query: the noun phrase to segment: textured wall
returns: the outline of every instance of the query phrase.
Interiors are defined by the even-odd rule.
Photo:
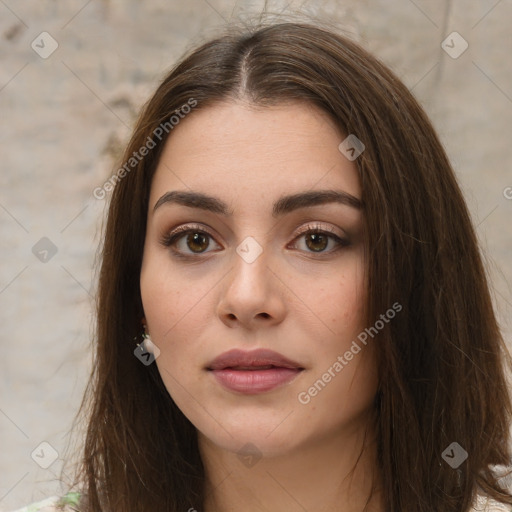
[[[186,0],[141,2],[137,0],[0,1],[0,227],[1,231],[0,308],[2,330],[0,368],[0,510],[8,510],[58,492],[58,476],[72,420],[83,391],[90,364],[89,344],[95,287],[94,264],[105,200],[94,199],[93,192],[112,172],[112,158],[128,134],[136,112],[166,70],[184,50],[230,20],[263,11],[264,2],[224,0]],[[274,2],[268,9],[286,14],[295,9],[327,16],[390,65],[425,106],[439,132],[456,169],[486,253],[494,287],[497,307],[508,343],[511,338],[511,282],[512,151],[510,141],[512,118],[512,35],[512,2],[505,0],[343,0],[308,2]],[[58,459],[47,469],[40,467],[53,461],[54,454]]]

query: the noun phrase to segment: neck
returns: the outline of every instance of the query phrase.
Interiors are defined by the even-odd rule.
[[[299,446],[285,454],[269,457],[242,458],[235,452],[222,449],[200,434],[199,443],[206,476],[206,494],[204,512],[228,512],[242,510],[246,512],[303,512],[307,510],[326,512],[383,512],[382,499],[379,489],[379,476],[377,470],[376,442],[373,435],[365,435],[364,429],[356,429],[349,435],[332,434],[318,441]]]

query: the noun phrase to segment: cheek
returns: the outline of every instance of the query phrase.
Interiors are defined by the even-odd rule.
[[[339,373],[331,369],[332,375],[328,373],[329,365],[332,369],[333,358],[330,364],[322,367],[324,373],[319,372],[313,376],[301,392],[299,399],[301,411],[305,416],[304,422],[315,432],[337,431],[340,427],[361,429],[361,418],[365,417],[372,410],[379,383],[376,367],[375,353],[372,347],[366,347],[349,362],[345,362],[344,367]]]
[[[340,273],[336,280],[324,285],[316,290],[324,303],[323,314],[330,331],[315,347],[315,365],[301,387],[301,393],[299,400],[312,430],[334,429],[354,418],[358,418],[371,408],[378,388],[378,380],[376,338],[365,344],[357,339],[367,326],[364,320],[364,312],[367,298],[366,285],[361,265],[352,267],[353,272]]]
[[[357,381],[359,387],[366,378],[368,387],[373,388],[375,383],[373,378],[368,378],[375,375],[375,352],[373,347],[359,343],[357,338],[367,326],[365,322],[364,312],[367,299],[367,294],[362,263],[360,259],[353,258],[352,265],[348,265],[341,271],[336,274],[336,278],[323,283],[319,286],[311,287],[310,290],[319,298],[318,302],[320,315],[328,329],[322,329],[323,334],[315,347],[316,359],[315,378],[320,378],[322,373],[332,367],[339,357],[352,350],[358,354],[347,354],[350,359],[346,368],[333,380],[334,384],[329,386],[332,392],[337,388],[342,395],[348,392],[352,385]]]
[[[146,320],[153,341],[163,343],[172,338],[174,333],[189,316],[200,310],[201,306],[201,298],[205,292],[203,286],[191,286],[187,276],[175,269],[166,254],[156,254],[149,250],[144,258],[141,272],[140,283],[142,301]]]
[[[143,266],[140,283],[142,300],[146,322],[153,343],[159,348],[160,352],[156,360],[156,364],[162,379],[169,393],[180,408],[186,403],[187,397],[181,396],[184,392],[183,385],[187,386],[187,380],[193,355],[198,349],[194,341],[199,338],[197,331],[198,327],[201,323],[193,321],[194,314],[197,314],[200,307],[200,292],[189,286],[184,294],[185,281],[176,273],[164,270],[170,266],[159,265],[149,257]]]
[[[211,320],[211,299],[208,293],[216,281],[209,283],[207,275],[201,282],[201,286],[194,286],[186,273],[177,271],[165,256],[150,253],[145,256],[141,272],[140,285],[145,318],[152,341],[161,350],[156,362],[163,380],[171,394],[179,390],[179,383],[190,380],[191,368],[199,363],[197,356],[205,352],[200,341],[205,338],[201,334],[207,324],[207,319]]]
[[[355,262],[348,271],[341,272],[327,284],[322,287],[317,293],[321,300],[325,317],[329,328],[337,335],[338,339],[346,340],[359,333],[364,327],[364,309],[367,298],[366,286],[364,278],[362,265],[358,262]]]

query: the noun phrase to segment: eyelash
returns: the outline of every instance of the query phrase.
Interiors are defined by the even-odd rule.
[[[203,227],[198,225],[182,225],[171,232],[163,235],[160,242],[163,246],[171,248],[177,257],[188,259],[195,259],[213,251],[206,251],[202,253],[183,253],[172,247],[182,238],[191,233],[201,234],[214,239],[213,235]],[[348,247],[350,244],[349,240],[340,237],[332,230],[324,228],[319,225],[307,225],[305,229],[298,233],[294,239],[294,242],[304,235],[315,234],[325,235],[336,242],[337,247],[328,251],[320,251],[315,253],[314,251],[305,251],[311,254],[315,254],[319,257],[336,252],[342,248]]]

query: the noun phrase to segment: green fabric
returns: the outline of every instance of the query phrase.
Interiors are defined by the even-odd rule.
[[[57,512],[61,511],[70,512],[77,509],[73,507],[78,507],[80,498],[80,493],[76,492],[70,492],[62,497],[52,497],[29,505],[13,512]]]
[[[63,506],[68,505],[78,506],[79,504],[80,497],[80,493],[76,492],[70,492],[60,500],[59,505]]]

